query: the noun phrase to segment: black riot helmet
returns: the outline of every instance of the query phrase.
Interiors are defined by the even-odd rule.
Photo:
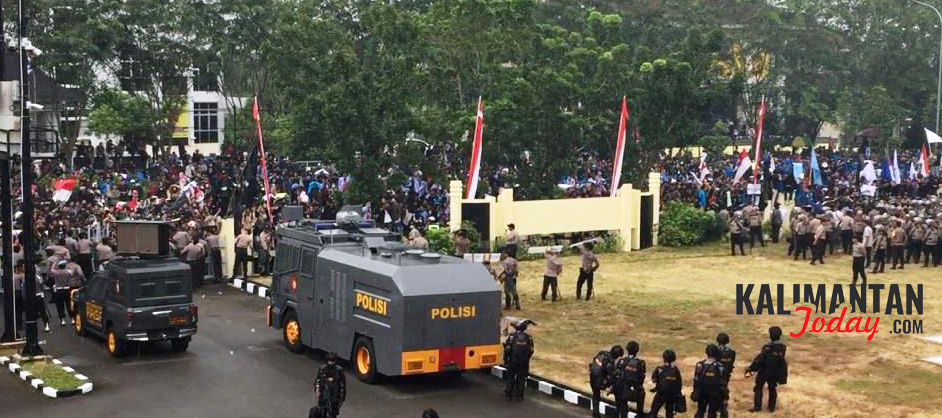
[[[708,357],[713,358],[715,359],[719,357],[720,353],[720,351],[719,347],[715,344],[710,343],[706,348],[705,352]]]
[[[624,355],[624,351],[621,346],[617,345],[614,345],[610,350],[610,355],[614,358],[616,359]]]
[[[769,335],[771,340],[774,341],[779,341],[781,337],[782,333],[782,329],[777,326],[773,326],[769,328]]]
[[[676,354],[673,350],[667,349],[669,350],[665,350],[663,354],[663,358],[666,363],[672,363],[677,360],[676,359]]]
[[[638,342],[634,341],[629,341],[626,345],[626,350],[629,355],[636,355],[640,351],[640,347]]]
[[[329,352],[326,356],[326,362],[328,365],[332,365],[337,363],[337,354],[334,352]]]
[[[531,324],[533,325],[537,325],[534,321],[527,319],[526,320],[520,321],[514,324],[513,327],[519,331],[526,331],[527,327]]]
[[[725,333],[720,333],[716,338],[717,343],[721,345],[728,345],[730,341],[730,340],[729,336]]]

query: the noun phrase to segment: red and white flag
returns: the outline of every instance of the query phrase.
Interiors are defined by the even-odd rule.
[[[73,190],[76,184],[76,180],[72,178],[55,181],[53,186],[55,191],[53,195],[53,201],[58,202],[65,202],[69,200],[71,196]]]
[[[472,199],[475,197],[480,175],[481,156],[483,141],[484,115],[484,107],[482,97],[479,97],[479,101],[476,116],[476,121],[470,165],[468,173],[467,182],[466,199]]]
[[[262,168],[263,182],[265,190],[265,201],[269,222],[273,221],[271,209],[271,203],[269,197],[270,193],[269,178],[267,167],[267,160],[264,145],[261,122],[258,104],[258,100],[256,95],[253,103],[252,112],[253,118],[256,122],[258,139],[259,153]]]
[[[614,197],[618,189],[622,171],[622,166],[626,135],[627,123],[629,116],[626,97],[623,97],[620,118],[613,168],[613,174],[611,184],[611,196]]]
[[[920,155],[920,163],[919,167],[920,173],[923,177],[928,177],[930,172],[930,159],[927,144],[923,144]]]
[[[760,103],[760,107],[758,112],[757,123],[756,136],[755,157],[753,163],[753,184],[758,184],[759,164],[761,160],[761,142],[763,133],[764,119],[766,112],[766,105],[763,97]]]

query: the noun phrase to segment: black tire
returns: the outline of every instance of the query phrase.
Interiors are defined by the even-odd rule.
[[[375,383],[379,376],[377,371],[375,350],[371,339],[361,336],[356,340],[351,358],[352,366],[356,375],[359,380],[369,384]]]
[[[171,340],[171,347],[174,352],[185,352],[188,348],[191,338],[189,337],[184,337],[182,338],[176,338]]]
[[[126,351],[126,347],[127,343],[115,334],[113,328],[109,327],[105,334],[105,341],[106,349],[112,357],[120,357],[124,355]]]
[[[81,312],[76,311],[73,320],[73,328],[77,336],[82,337],[87,336],[86,326],[86,322]]]
[[[288,350],[294,353],[299,354],[304,352],[304,347],[302,342],[300,325],[296,313],[293,311],[287,311],[282,328],[283,332],[283,339]]]

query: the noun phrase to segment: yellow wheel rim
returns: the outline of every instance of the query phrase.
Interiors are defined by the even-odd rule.
[[[76,332],[81,332],[83,324],[82,323],[81,316],[77,313],[74,318],[74,328]]]
[[[117,343],[116,338],[113,332],[109,332],[107,338],[107,344],[109,352],[113,352],[112,353],[116,352]]]
[[[300,329],[297,321],[292,320],[287,324],[285,328],[285,332],[287,339],[290,344],[297,344],[300,339]]]
[[[360,374],[365,375],[369,373],[370,369],[370,356],[369,352],[366,347],[359,347],[357,354],[357,364],[358,370]]]

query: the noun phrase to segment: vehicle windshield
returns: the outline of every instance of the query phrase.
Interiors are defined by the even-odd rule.
[[[177,277],[147,278],[137,278],[132,280],[131,290],[132,294],[133,306],[140,307],[190,303],[192,299],[191,292],[191,282],[188,277],[179,276]]]

